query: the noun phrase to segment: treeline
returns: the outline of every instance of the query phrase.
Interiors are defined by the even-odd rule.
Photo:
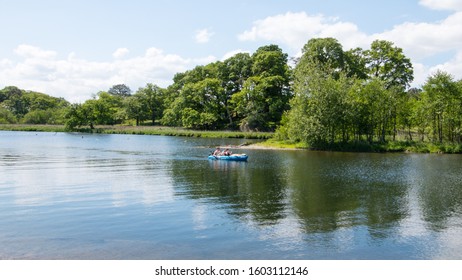
[[[265,131],[274,130],[279,123],[283,112],[289,109],[289,101],[293,95],[290,87],[291,77],[291,72],[288,66],[288,56],[276,45],[262,46],[251,55],[247,53],[239,53],[228,59],[203,66],[199,66],[189,71],[175,75],[173,83],[166,91],[165,108],[161,123],[165,125],[201,129],[232,129]]]
[[[382,143],[393,140],[461,143],[462,137],[462,80],[456,81],[449,74],[439,71],[428,78],[422,89],[407,89],[413,78],[412,64],[401,49],[386,41],[374,41],[369,50],[356,49],[345,52],[337,40],[330,38],[312,39],[304,46],[302,56],[295,67],[293,87],[295,95],[290,103],[291,109],[285,113],[282,124],[277,131],[279,139],[306,143],[310,146],[324,148],[340,143],[377,142]]]
[[[72,128],[78,126],[101,124],[114,124],[119,123],[126,119],[135,119],[137,125],[142,122],[148,121],[152,124],[157,123],[167,126],[209,130],[226,129],[248,131],[273,131],[279,123],[283,112],[289,108],[289,102],[292,93],[290,89],[291,74],[288,64],[288,57],[277,45],[270,45],[259,48],[254,54],[240,53],[226,60],[199,66],[183,73],[178,73],[174,76],[172,85],[164,89],[152,84],[140,89],[133,95],[129,95],[129,90],[122,85],[118,85],[119,89],[99,93],[97,97],[82,104],[74,104],[70,110],[68,125]]]
[[[137,125],[142,124],[157,124],[194,129],[216,130],[220,129],[248,131],[274,131],[280,122],[283,112],[289,109],[289,101],[292,96],[290,85],[291,81],[291,70],[288,65],[288,56],[277,45],[269,45],[258,48],[253,54],[239,53],[228,59],[203,66],[198,66],[191,70],[176,74],[173,79],[173,84],[165,89],[153,84],[149,84],[132,94],[131,89],[122,84],[114,86],[107,91],[101,91],[92,98],[80,104],[67,104],[67,110],[64,116],[64,122],[69,129],[88,127],[93,128],[97,125],[110,125],[133,122]],[[22,114],[17,114],[5,103],[4,109],[12,113],[15,117],[0,121],[12,122],[16,121],[30,123]]]
[[[70,103],[62,98],[56,98],[42,93],[22,90],[13,86],[8,86],[1,90],[0,91],[0,123],[5,124],[25,123],[30,124],[64,124],[66,121],[66,117]]]
[[[71,104],[63,99],[35,92],[21,90],[15,87],[7,87],[0,91],[0,123],[63,124],[70,130],[82,127],[93,128],[97,125],[132,124],[141,125],[158,124],[192,129],[258,131],[275,131],[278,139],[293,142],[301,142],[313,147],[324,147],[340,143],[382,143],[391,140],[419,141],[460,143],[462,139],[462,84],[446,72],[438,72],[431,75],[421,89],[408,89],[413,79],[413,69],[410,59],[405,56],[401,48],[388,41],[377,40],[366,50],[359,48],[344,51],[340,43],[334,38],[310,39],[302,50],[302,56],[293,60],[290,68],[288,56],[276,45],[262,46],[253,53],[239,53],[230,58],[194,68],[174,76],[172,85],[165,89],[150,83],[133,93],[125,84],[115,85],[108,90],[99,92],[92,98],[80,104]]]

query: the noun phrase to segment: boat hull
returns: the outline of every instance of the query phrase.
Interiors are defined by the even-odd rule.
[[[234,161],[247,161],[248,157],[247,155],[243,154],[235,154],[237,155],[223,156],[214,156],[212,155],[208,156],[208,159],[211,160],[217,160]]]

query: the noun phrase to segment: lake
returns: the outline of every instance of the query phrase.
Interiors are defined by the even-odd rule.
[[[250,155],[248,162],[209,161],[206,156],[218,145],[240,145],[248,140],[230,139],[209,139],[153,136],[23,132],[0,131],[0,259],[292,259],[462,259],[462,155],[345,153],[281,150],[240,149],[233,151]]]

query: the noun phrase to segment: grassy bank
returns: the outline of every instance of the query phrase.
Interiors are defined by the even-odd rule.
[[[272,139],[274,133],[260,132],[220,131],[210,131],[190,130],[181,128],[177,128],[157,126],[98,126],[93,130],[87,128],[75,130],[75,132],[111,134],[126,134],[149,135],[176,136],[192,137],[215,138],[232,138],[259,139],[266,140],[255,145],[263,148],[274,149],[302,149],[349,152],[377,152],[379,153],[392,152],[431,153],[441,153],[458,154],[462,153],[462,144],[448,143],[414,142],[416,141],[390,141],[383,143],[355,142],[341,143],[336,143],[322,147],[314,148],[300,142],[296,143]],[[62,125],[36,125],[14,124],[0,124],[0,130],[17,131],[56,132],[70,132]]]
[[[403,141],[391,141],[383,143],[356,142],[340,143],[334,143],[334,144],[316,148],[310,147],[303,143],[294,143],[283,141],[279,141],[272,139],[270,139],[264,142],[255,144],[264,148],[299,149],[319,150],[326,151],[355,152],[373,152],[377,153],[396,152],[423,153],[439,153],[458,154],[462,153],[462,144],[448,143],[443,143],[439,144],[427,142]]]
[[[98,126],[94,129],[84,128],[73,130],[72,132],[94,133],[109,134],[126,134],[149,135],[176,136],[194,137],[213,138],[234,138],[257,139],[268,139],[272,137],[274,133],[260,132],[251,132],[229,131],[210,131],[190,130],[181,128],[177,128],[157,126]],[[0,130],[19,131],[29,131],[52,132],[70,132],[62,125],[33,125],[11,124],[0,124]]]
[[[0,130],[7,131],[27,131],[48,132],[66,132],[66,129],[64,125],[40,125],[20,124],[0,124]]]

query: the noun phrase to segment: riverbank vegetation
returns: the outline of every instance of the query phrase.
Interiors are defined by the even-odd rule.
[[[12,85],[0,90],[0,123],[12,125],[11,129],[35,130],[52,129],[74,131],[207,137],[272,138],[265,146],[279,145],[285,147],[348,151],[447,152],[460,154],[462,141],[462,80],[456,80],[447,72],[439,71],[430,75],[422,88],[410,88],[413,78],[413,66],[401,48],[388,41],[376,40],[366,50],[359,48],[347,50],[335,38],[319,38],[309,40],[302,50],[302,57],[291,59],[276,44],[258,48],[253,54],[239,53],[225,60],[204,65],[175,75],[172,84],[165,89],[150,83],[133,94],[129,87],[123,84],[115,85],[106,91],[101,91],[85,102],[72,104],[65,100],[37,92],[22,90]],[[35,127],[29,125],[59,125]]]
[[[196,130],[173,127],[157,126],[144,126],[104,125],[99,125],[91,129],[86,127],[75,129],[71,131],[64,125],[22,124],[0,124],[0,130],[9,131],[23,131],[46,132],[73,132],[88,133],[111,134],[122,134],[145,135],[175,136],[190,137],[213,138],[231,138],[254,139],[259,139],[266,140],[273,137],[274,133],[268,132],[254,132],[228,131],[222,130],[218,131],[204,130]]]
[[[401,49],[386,41],[375,41],[369,50],[352,50],[344,52],[341,45],[334,39],[312,39],[305,45],[302,56],[294,70],[294,90],[295,94],[290,103],[291,109],[286,112],[276,134],[279,139],[306,143],[311,147],[322,149],[338,149],[365,145],[381,151],[410,149],[420,150],[421,143],[428,143],[436,147],[456,146],[460,144],[462,139],[462,82],[454,80],[449,74],[439,71],[430,76],[422,89],[407,89],[414,76],[410,60],[405,57]],[[460,149],[441,148],[442,151],[459,151]]]

